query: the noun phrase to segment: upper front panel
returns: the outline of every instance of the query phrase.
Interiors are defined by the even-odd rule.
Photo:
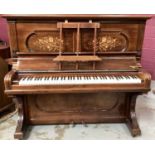
[[[9,20],[10,36],[10,41],[12,54],[13,58],[17,52],[35,52],[59,54],[60,52],[63,54],[67,53],[74,54],[78,54],[76,53],[82,54],[86,53],[90,54],[94,52],[102,54],[118,53],[123,54],[133,53],[138,55],[141,50],[143,40],[145,21],[145,19],[141,18],[118,18],[107,17],[105,18],[98,18],[86,16],[85,18],[63,18],[65,19],[57,18],[50,18],[48,19],[43,17],[37,18],[33,17],[33,20],[28,18],[12,19]]]

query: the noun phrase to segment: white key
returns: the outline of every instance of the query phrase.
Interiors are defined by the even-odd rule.
[[[78,77],[80,76],[74,76],[58,77],[49,77],[47,80],[47,77],[38,78],[32,77],[21,78],[20,82],[19,80],[19,85],[63,85],[67,84],[67,85],[71,84],[75,85],[86,84],[132,84],[141,83],[141,79],[137,76],[123,76],[105,75],[101,76],[103,75],[94,76],[96,75],[92,76],[84,76]]]

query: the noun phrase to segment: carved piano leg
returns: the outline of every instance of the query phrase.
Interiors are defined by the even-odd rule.
[[[18,120],[16,130],[14,136],[15,139],[23,139],[24,135],[24,126],[25,124],[24,111],[23,107],[24,105],[23,106],[24,102],[23,97],[17,97],[14,99],[17,104],[18,110]]]
[[[128,107],[127,112],[127,123],[128,127],[130,130],[133,137],[140,135],[141,135],[141,131],[138,124],[136,116],[135,108],[136,104],[136,99],[139,94],[132,94],[130,95],[129,96],[128,100],[127,105],[128,103],[127,109]]]

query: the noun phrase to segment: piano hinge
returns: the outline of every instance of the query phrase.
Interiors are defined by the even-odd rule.
[[[129,67],[135,70],[139,70],[138,69],[142,68],[141,64],[138,64],[134,66],[131,66]]]

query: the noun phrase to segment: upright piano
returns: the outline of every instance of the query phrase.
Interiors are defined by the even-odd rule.
[[[26,131],[26,127],[30,125],[34,125],[80,123],[126,123],[128,126],[133,136],[141,135],[141,131],[137,121],[135,109],[137,96],[143,93],[147,93],[150,89],[151,75],[143,70],[140,64],[141,53],[145,28],[145,24],[148,17],[144,16],[114,15],[60,15],[55,14],[53,15],[3,15],[7,18],[10,32],[10,40],[12,63],[12,70],[6,75],[4,80],[5,84],[5,93],[14,98],[18,105],[18,122],[14,137],[18,139],[23,139]]]

